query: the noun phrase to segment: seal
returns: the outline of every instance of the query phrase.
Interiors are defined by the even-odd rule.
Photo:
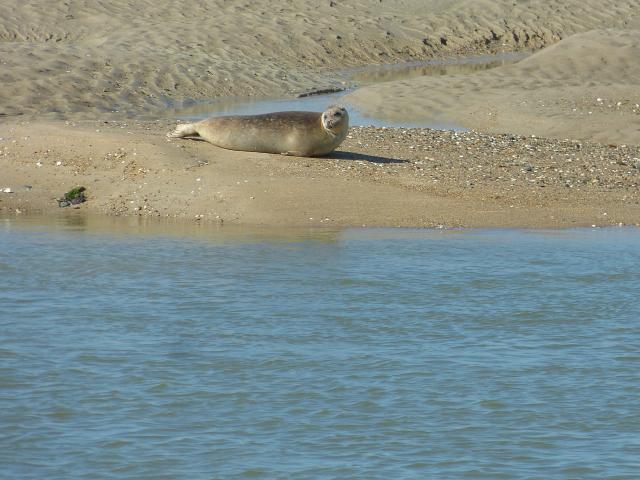
[[[347,136],[349,119],[346,109],[340,106],[331,106],[323,112],[292,111],[243,116],[225,116],[209,118],[198,122],[178,125],[175,130],[166,136],[175,138],[192,137],[200,138],[219,147],[234,150],[270,153],[308,157],[325,155],[333,151]]]

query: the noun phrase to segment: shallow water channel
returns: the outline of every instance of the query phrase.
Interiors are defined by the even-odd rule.
[[[552,231],[444,231],[401,229],[339,229],[254,230],[179,223],[75,217],[0,219],[0,477],[16,479],[254,479],[259,478],[366,479],[636,479],[640,466],[640,314],[640,230],[633,228],[591,229]]]
[[[340,78],[344,78],[345,90],[338,92],[318,94],[309,94],[296,98],[261,99],[240,97],[220,99],[209,102],[191,102],[187,105],[176,105],[172,115],[185,120],[200,120],[211,116],[228,115],[249,115],[280,111],[300,110],[309,111],[321,111],[331,104],[344,104],[349,112],[351,126],[366,126],[412,128],[430,128],[461,131],[466,130],[461,126],[446,120],[443,116],[434,116],[422,122],[403,122],[383,117],[366,116],[356,108],[344,101],[345,95],[362,86],[378,83],[429,75],[434,76],[465,74],[491,69],[520,60],[528,55],[520,53],[507,53],[509,54],[479,56],[384,65],[375,65],[345,70],[335,73]]]

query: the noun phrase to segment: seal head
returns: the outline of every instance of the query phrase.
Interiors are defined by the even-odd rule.
[[[322,113],[321,118],[322,124],[325,129],[335,135],[344,130],[346,125],[348,127],[349,118],[346,110],[343,106],[332,105]]]

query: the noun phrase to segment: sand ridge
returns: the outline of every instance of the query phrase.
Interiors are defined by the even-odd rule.
[[[640,56],[640,30],[592,30],[574,35],[540,51],[517,63],[478,73],[448,77],[423,77],[402,81],[388,82],[363,88],[348,96],[347,100],[373,115],[382,111],[395,117],[419,121],[424,112],[446,112],[449,120],[477,130],[568,138],[587,139],[612,143],[640,144],[640,64],[636,61]]]

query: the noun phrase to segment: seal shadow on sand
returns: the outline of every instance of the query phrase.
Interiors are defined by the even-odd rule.
[[[380,156],[347,151],[338,151],[336,150],[326,155],[314,157],[311,158],[339,160],[360,161],[365,161],[373,163],[393,164],[406,163],[411,163],[407,160]],[[187,136],[182,139],[206,142],[202,137],[196,136]],[[267,155],[274,155],[276,154],[271,154],[267,153]],[[216,148],[222,148],[221,146]]]
[[[363,161],[374,163],[396,164],[401,163],[411,163],[407,160],[380,156],[347,151],[334,151],[329,154],[320,158],[324,158],[338,160]]]

